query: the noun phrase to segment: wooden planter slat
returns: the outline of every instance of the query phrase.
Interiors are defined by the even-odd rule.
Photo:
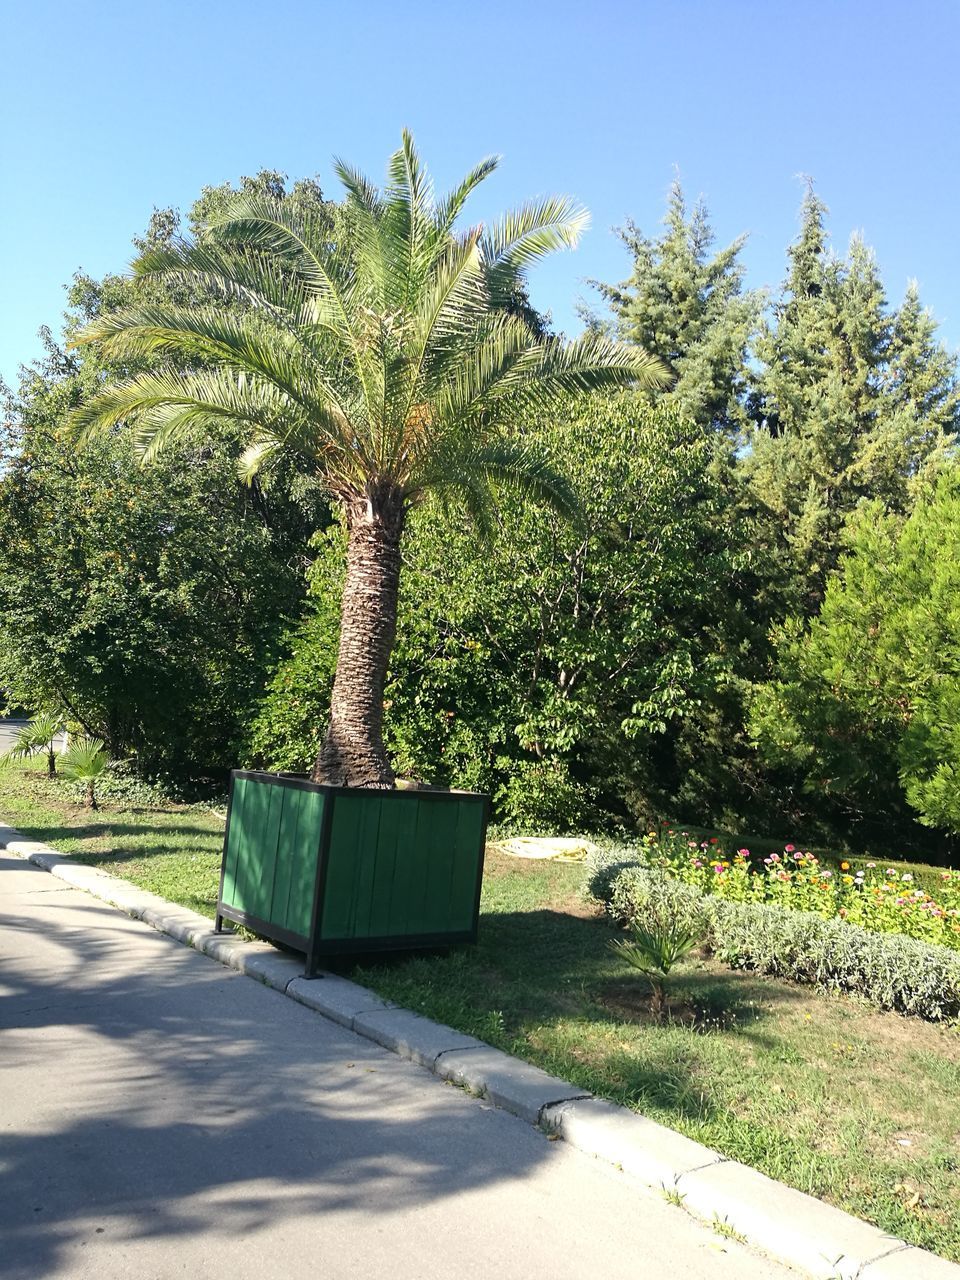
[[[367,951],[412,948],[476,940],[484,845],[489,806],[487,796],[458,791],[390,791],[326,787],[296,777],[236,770],[232,775],[217,912],[217,929],[225,918],[246,925],[262,935],[307,952],[307,974],[314,973],[319,956]]]

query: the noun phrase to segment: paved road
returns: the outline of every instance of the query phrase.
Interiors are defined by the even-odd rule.
[[[0,754],[10,749],[14,744],[18,732],[27,723],[24,721],[0,717]]]
[[[18,732],[29,722],[25,720],[0,717],[0,755],[9,750],[15,743]],[[59,735],[58,749],[63,750],[65,745],[64,735]]]
[[[474,1280],[785,1280],[796,1274],[716,1235],[652,1192],[324,1019],[285,997],[213,962],[22,862],[0,855],[0,1273],[8,1280],[45,1278],[239,1280],[310,1277],[325,1280]]]

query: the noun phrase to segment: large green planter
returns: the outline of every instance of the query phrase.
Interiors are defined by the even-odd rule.
[[[306,976],[314,976],[321,956],[476,942],[485,837],[489,806],[487,796],[460,791],[355,789],[318,785],[300,777],[248,771],[232,772],[216,923],[218,931],[224,918],[244,925],[263,936],[306,953]]]

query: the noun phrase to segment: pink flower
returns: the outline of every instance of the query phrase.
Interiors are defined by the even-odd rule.
[[[795,846],[791,844],[787,844],[785,847],[785,853],[793,853],[795,850]]]

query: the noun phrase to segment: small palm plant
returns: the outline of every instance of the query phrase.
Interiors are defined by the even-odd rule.
[[[96,784],[109,767],[111,762],[103,740],[93,737],[85,737],[74,740],[62,758],[61,767],[63,775],[72,781],[85,783],[85,802],[87,807],[97,811],[99,807],[96,797]]]
[[[19,760],[30,758],[41,753],[46,753],[48,777],[56,777],[56,739],[63,730],[63,721],[61,716],[54,712],[43,712],[31,718],[27,725],[19,732],[13,747],[6,754],[6,759]]]
[[[675,922],[665,925],[656,921],[646,926],[635,922],[631,928],[632,939],[611,940],[608,945],[626,963],[645,974],[652,987],[651,1011],[658,1021],[662,1019],[666,1010],[666,982],[672,969],[695,949],[703,939],[703,932]]]

